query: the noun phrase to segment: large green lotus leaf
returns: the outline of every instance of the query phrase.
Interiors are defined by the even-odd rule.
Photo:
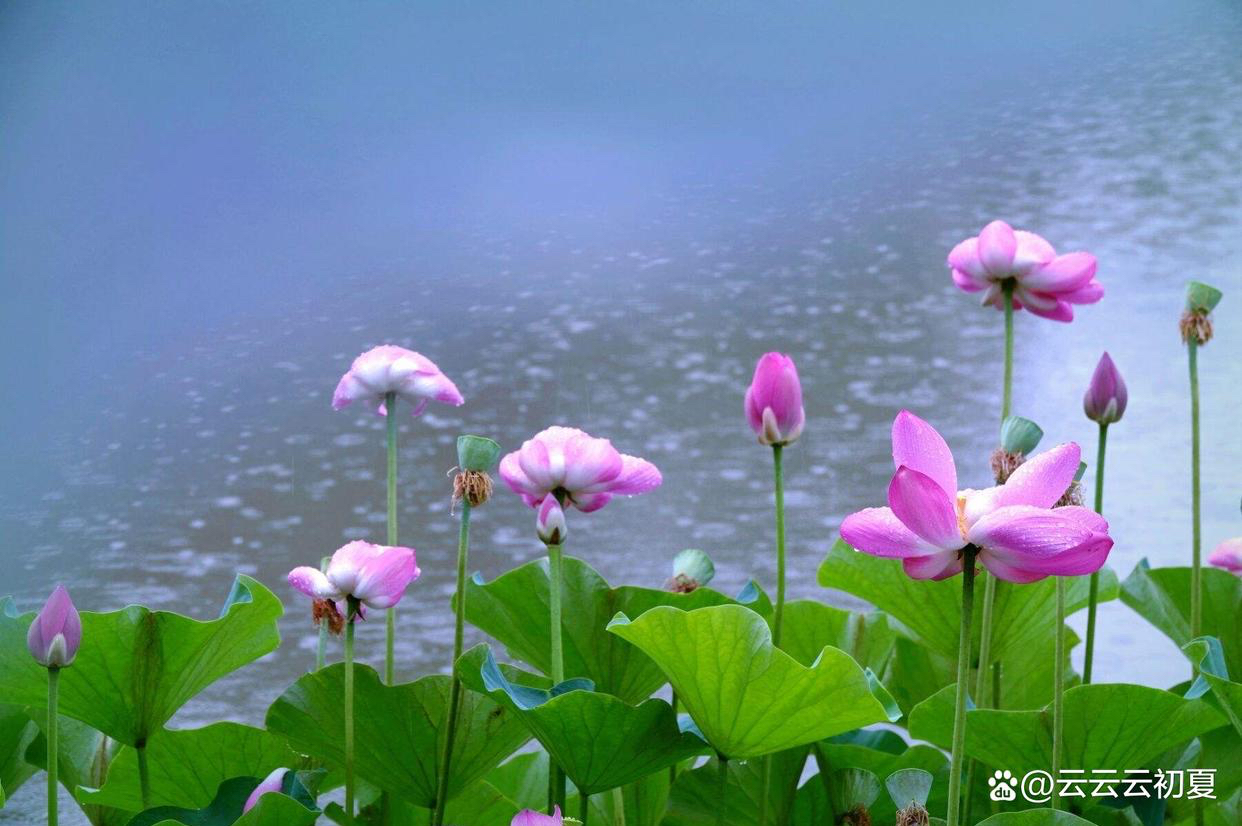
[[[127,746],[146,742],[184,703],[219,678],[274,650],[280,641],[276,622],[284,611],[279,600],[256,580],[239,574],[219,619],[201,622],[178,614],[133,606],[110,613],[82,612],[83,641],[73,665],[61,671],[59,705],[62,714],[81,720]],[[45,709],[47,671],[32,660],[26,648],[26,634],[34,613],[15,618],[0,615],[0,694],[8,702]]]
[[[152,808],[136,815],[128,822],[128,826],[313,826],[321,812],[314,805],[313,780],[313,772],[290,772],[284,782],[283,793],[264,794],[249,812],[242,812],[246,800],[259,782],[258,778],[246,777],[232,778],[223,782],[208,806],[197,809],[164,806]]]
[[[1142,560],[1122,585],[1121,599],[1124,603],[1157,628],[1181,648],[1191,641],[1190,614],[1190,591],[1191,569],[1187,567],[1151,568],[1146,560]],[[1217,637],[1222,643],[1225,664],[1230,675],[1242,675],[1242,605],[1242,578],[1219,569],[1205,568],[1201,571],[1203,600],[1201,635]]]
[[[961,579],[956,577],[938,582],[912,579],[903,572],[900,560],[878,558],[856,551],[843,541],[838,539],[819,569],[818,581],[821,586],[841,590],[866,600],[895,619],[916,639],[940,655],[956,662],[960,621]],[[1023,652],[1039,639],[1051,636],[1055,623],[1055,580],[1050,578],[1035,583],[1017,586],[1004,582],[997,585],[993,617],[992,656],[1003,660],[1012,652]],[[1068,580],[1067,597],[1067,615],[1087,607],[1090,577],[1076,577]],[[1116,577],[1108,568],[1103,568],[1100,577],[1099,602],[1115,599],[1118,592]],[[975,599],[974,648],[977,652],[983,599]],[[981,594],[985,579],[980,577],[975,591]]]
[[[466,687],[489,696],[520,717],[577,788],[591,795],[625,785],[704,751],[707,745],[695,734],[680,732],[673,708],[664,700],[648,699],[635,707],[609,694],[584,689],[564,690],[564,684],[549,690],[512,682],[500,669],[490,651],[477,648],[459,660],[459,672]]]
[[[1184,646],[1184,651],[1196,664],[1200,673],[1198,678],[1186,696],[1193,698],[1204,695],[1209,687],[1215,698],[1237,732],[1242,737],[1242,684],[1230,680],[1224,656],[1222,643],[1214,637],[1201,637]]]
[[[712,760],[699,767],[679,774],[671,790],[662,826],[715,826],[721,799],[719,791],[719,763]],[[744,761],[729,761],[726,795],[724,796],[726,826],[754,826],[758,821],[760,788],[763,774],[763,759]],[[769,823],[785,823],[791,814],[796,790],[808,752],[807,747],[798,747],[772,755],[771,784],[769,788]]]
[[[996,814],[980,822],[977,826],[1095,826],[1091,822],[1075,815],[1065,812],[1043,808],[1014,812],[1008,812]]]
[[[738,603],[716,591],[705,587],[686,594],[629,586],[613,588],[592,568],[580,559],[565,557],[563,569],[563,651],[566,676],[590,679],[598,690],[634,704],[647,698],[665,682],[662,674],[652,661],[623,639],[605,632],[606,625],[618,611],[634,617],[656,606],[668,605],[687,610],[708,606]],[[549,578],[546,560],[536,560],[515,569],[486,584],[477,574],[466,586],[466,618],[505,646],[510,656],[526,663],[547,676],[550,672]],[[761,590],[751,585],[739,597],[761,613],[770,612],[770,604]]]
[[[808,667],[827,645],[850,654],[861,665],[880,675],[885,674],[893,656],[897,635],[889,625],[887,616],[881,612],[862,614],[811,600],[797,600],[785,604],[781,648],[799,662]]]
[[[265,777],[277,767],[294,767],[300,758],[282,739],[265,730],[232,722],[219,722],[201,728],[163,731],[152,739],[147,747],[151,805],[199,808],[209,805],[223,780],[239,776]],[[102,788],[79,788],[77,795],[79,802],[105,805],[130,811],[142,810],[136,751],[124,747],[113,760]]]
[[[725,605],[685,612],[671,607],[657,607],[632,620],[620,614],[607,626],[611,632],[630,641],[654,660],[670,680],[681,702],[713,748],[730,758],[750,758],[788,749],[869,724],[895,719],[872,691],[871,680],[847,653],[826,646],[811,668],[803,665],[771,644],[771,632],[762,617],[743,606]]]
[[[1204,700],[1188,700],[1163,690],[1128,684],[1095,684],[1073,687],[1064,693],[1064,769],[1141,768],[1167,750],[1227,723],[1223,715]],[[1011,711],[988,709],[968,710],[965,748],[967,755],[988,764],[1023,773],[1051,766],[1051,709],[1033,711]],[[951,733],[955,687],[948,687],[921,704],[910,713],[910,733],[914,738],[944,743],[946,730]]]
[[[546,752],[540,750],[519,753],[487,774],[486,781],[499,790],[522,808],[536,809],[546,803],[548,787],[548,758]]]
[[[434,806],[444,727],[452,681],[447,675],[431,675],[409,683],[385,686],[371,667],[355,665],[355,765],[358,776],[421,807]],[[295,750],[317,757],[337,768],[344,766],[344,664],[338,663],[300,678],[268,708],[266,728],[285,737]],[[449,799],[483,776],[529,739],[529,732],[517,715],[485,696],[466,691],[463,696],[455,738],[449,785]]]
[[[0,704],[0,785],[9,796],[36,772],[37,768],[26,762],[25,755],[28,747],[35,738],[39,736],[39,729],[22,707]]]
[[[449,826],[502,826],[509,823],[521,808],[493,785],[485,781],[478,781],[447,803],[444,822]],[[430,809],[419,807],[399,798],[390,798],[388,821],[384,819],[380,804],[377,798],[364,804],[355,815],[352,826],[429,826],[433,815]],[[330,803],[323,814],[332,822],[346,826],[347,822],[343,807],[336,803]],[[547,787],[545,778],[543,793],[546,802]]]

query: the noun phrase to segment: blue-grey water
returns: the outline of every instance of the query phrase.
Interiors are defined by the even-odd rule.
[[[287,602],[281,650],[205,691],[174,722],[186,726],[221,716],[251,722],[314,658],[306,604],[284,584],[284,574],[352,539],[384,537],[382,419],[328,405],[335,382],[356,352],[386,340],[421,350],[456,380],[468,403],[402,421],[401,541],[416,547],[423,574],[401,607],[400,676],[447,668],[456,523],[448,503],[456,434],[487,433],[509,449],[551,422],[578,425],[660,465],[666,480],[660,491],[571,518],[571,548],[614,581],[659,585],[676,550],[697,545],[714,555],[722,589],[772,580],[770,458],[746,429],[740,402],[755,359],[768,348],[793,353],[805,384],[808,426],[786,461],[793,596],[826,596],[813,579],[845,513],[880,502],[891,470],[887,432],[895,411],[908,406],[938,426],[956,450],[963,483],[984,486],[999,413],[1001,316],[950,286],[944,254],[995,216],[1042,233],[1061,249],[1093,250],[1109,294],[1069,326],[1019,315],[1014,411],[1040,421],[1051,443],[1075,439],[1093,456],[1095,427],[1081,415],[1080,397],[1099,353],[1107,347],[1130,383],[1130,410],[1110,432],[1106,508],[1117,542],[1110,564],[1123,576],[1144,556],[1163,566],[1189,560],[1189,415],[1185,355],[1176,331],[1184,281],[1197,277],[1225,288],[1215,339],[1203,352],[1204,544],[1240,534],[1237,416],[1242,369],[1242,10],[1227,1],[1173,0],[1004,9],[988,3],[890,5],[886,11],[801,4],[77,4],[15,1],[0,8],[0,365],[4,371],[0,549],[7,589],[31,610],[61,581],[82,609],[111,610],[131,602],[212,617],[237,570],[259,577]],[[1169,685],[1185,677],[1178,651],[1117,602],[1102,609],[1099,679]],[[530,511],[504,489],[476,516],[471,566],[491,577],[541,554]],[[32,783],[0,813],[0,822],[37,822],[40,796]],[[361,633],[365,660],[379,659],[379,623]]]

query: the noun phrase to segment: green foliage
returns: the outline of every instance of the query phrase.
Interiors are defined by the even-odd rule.
[[[770,631],[762,617],[742,606],[726,605],[686,612],[667,607],[654,608],[632,621],[620,614],[608,625],[609,630],[636,645],[664,671],[684,706],[713,748],[730,758],[748,758],[781,751],[866,725],[895,719],[886,704],[874,694],[868,677],[847,653],[826,646],[810,668],[772,645]]]
[[[357,776],[418,806],[433,807],[452,678],[434,674],[409,683],[385,686],[372,668],[355,665],[355,761]],[[297,679],[269,708],[266,720],[268,729],[286,738],[292,747],[336,767],[344,766],[344,664],[336,664]],[[528,730],[515,713],[485,696],[466,691],[463,695],[455,737],[449,791],[450,800],[483,776],[529,739]]]
[[[133,606],[110,613],[82,612],[83,640],[74,664],[61,673],[59,709],[63,715],[75,718],[129,746],[146,742],[182,705],[214,681],[275,649],[279,641],[276,621],[284,611],[278,599],[254,579],[239,575],[219,619],[201,622],[178,614]],[[0,694],[9,702],[41,709],[46,706],[47,670],[33,661],[26,648],[26,632],[35,614],[12,617],[0,613]]]
[[[664,700],[648,699],[636,707],[607,694],[565,684],[547,689],[512,683],[501,671],[490,652],[475,649],[459,661],[463,683],[473,690],[487,694],[522,720],[578,789],[590,795],[622,786],[706,750],[706,744],[695,734],[680,732],[673,709]]]
[[[1141,767],[1158,757],[1161,753],[1228,722],[1223,715],[1204,700],[1188,700],[1166,691],[1129,684],[1095,684],[1071,688],[1064,693],[1065,735],[1063,769],[1092,769],[1103,767]],[[1036,711],[1008,711],[989,709],[970,709],[967,714],[965,750],[968,756],[1021,773],[1051,767],[1051,709]],[[911,737],[943,743],[946,729],[951,733],[955,688],[949,686],[912,710],[909,721]]]
[[[961,583],[957,577],[941,581],[915,580],[905,575],[899,560],[877,558],[854,550],[842,540],[837,540],[819,569],[818,579],[820,586],[842,590],[866,600],[891,616],[916,640],[937,654],[956,663],[960,623]],[[1025,657],[1032,646],[1052,637],[1055,626],[1055,580],[1049,578],[1036,583],[1021,585],[998,582],[993,617],[992,656],[1002,660],[1015,653]],[[1067,615],[1087,607],[1090,578],[1076,577],[1067,581]],[[1116,598],[1118,589],[1115,575],[1107,568],[1100,570],[1099,602]],[[975,599],[974,646],[977,650],[983,600]]]
[[[680,773],[670,793],[667,812],[661,826],[715,826],[720,803],[718,763],[712,760],[697,768]],[[728,826],[754,826],[758,821],[760,786],[762,780],[763,760],[729,761],[725,799],[725,821]],[[807,747],[800,747],[778,753],[772,757],[772,771],[769,795],[769,823],[782,823],[792,810],[798,783],[807,755]]]
[[[738,603],[718,592],[704,587],[687,594],[630,586],[611,587],[592,567],[577,558],[565,557],[563,571],[564,615],[562,633],[566,677],[591,679],[597,691],[611,694],[629,703],[638,703],[653,694],[665,681],[658,666],[626,640],[606,632],[607,623],[619,612],[635,617],[656,606],[672,606],[686,610],[708,606]],[[547,676],[550,672],[549,578],[546,560],[536,560],[521,566],[486,584],[477,574],[466,587],[466,619],[503,644],[511,657],[526,663]],[[746,589],[755,598],[751,605],[760,612],[770,612],[770,603],[758,588]]]
[[[1196,666],[1200,673],[1195,683],[1186,696],[1193,698],[1201,696],[1210,688],[1216,700],[1241,738],[1242,736],[1242,684],[1230,680],[1220,640],[1213,637],[1200,637],[1183,647]]]
[[[1014,812],[1007,812],[994,815],[980,822],[977,826],[1095,826],[1091,822],[1069,813],[1043,808]]]
[[[260,780],[249,777],[231,778],[220,785],[217,793],[206,807],[195,809],[164,806],[149,809],[135,816],[128,822],[128,826],[313,826],[321,811],[315,806],[315,793],[318,777],[317,772],[290,772],[285,778],[281,793],[263,794],[251,810],[243,814],[244,804]]]
[[[236,777],[265,777],[276,768],[296,766],[300,758],[282,739],[265,730],[230,722],[219,722],[201,728],[163,731],[152,739],[147,748],[150,788],[150,803],[154,806],[170,806],[192,809],[208,806],[225,780]],[[142,810],[136,751],[131,748],[122,748],[109,767],[105,784],[97,790],[80,789],[77,796],[80,801],[131,811]]]
[[[1190,587],[1191,569],[1186,567],[1151,568],[1143,559],[1122,585],[1121,600],[1181,648],[1191,642],[1190,610]],[[1242,605],[1242,579],[1226,571],[1205,567],[1202,571],[1202,635],[1215,637],[1221,642],[1225,666],[1229,675],[1242,675]]]

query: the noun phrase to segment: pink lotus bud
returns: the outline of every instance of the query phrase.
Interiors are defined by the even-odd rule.
[[[547,815],[528,809],[520,812],[511,820],[511,826],[561,826],[564,822],[559,806],[556,806],[553,815]]]
[[[549,494],[543,500],[538,510],[536,528],[538,537],[547,545],[562,545],[567,537],[567,527],[563,510],[561,506],[554,495]]]
[[[244,804],[242,812],[244,814],[252,809],[258,803],[261,796],[268,793],[281,793],[285,777],[290,769],[281,767],[276,769],[257,785]]]
[[[1209,563],[1242,577],[1242,537],[1223,540],[1208,557]]]
[[[762,445],[787,445],[797,440],[802,431],[805,421],[801,387],[795,363],[791,357],[775,352],[764,354],[757,364],[751,384],[745,396],[745,410],[748,422]]]
[[[1128,396],[1125,381],[1106,351],[1098,363],[1083,401],[1084,411],[1088,418],[1101,424],[1107,425],[1120,420],[1125,412]]]
[[[76,656],[82,637],[82,628],[79,615],[66,589],[58,585],[30,626],[27,640],[29,652],[39,664],[51,668],[57,668],[70,665]]]

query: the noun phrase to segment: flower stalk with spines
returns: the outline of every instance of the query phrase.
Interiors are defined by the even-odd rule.
[[[1128,401],[1128,393],[1124,380],[1109,354],[1105,351],[1097,365],[1083,400],[1084,414],[1098,425],[1097,458],[1095,469],[1094,510],[1102,515],[1107,437],[1109,426],[1123,417]],[[1090,684],[1092,679],[1098,602],[1099,576],[1097,571],[1091,575],[1089,586],[1088,609],[1083,676],[1083,684]]]
[[[491,497],[492,483],[489,472],[494,469],[499,458],[500,446],[494,441],[482,436],[464,435],[457,439],[458,472],[454,478],[453,502],[461,507],[457,564],[457,576],[454,602],[455,616],[454,646],[450,699],[432,826],[442,826],[446,808],[454,742],[463,691],[458,664],[464,645],[465,585],[468,561],[470,520],[473,509],[485,503]]]
[[[563,567],[563,544],[567,536],[567,526],[561,500],[556,494],[548,494],[539,508],[536,523],[536,534],[546,546],[549,564],[550,675],[553,687],[565,680],[562,632]],[[566,792],[565,773],[554,761],[550,766],[549,813],[564,804]]]
[[[80,617],[66,589],[58,584],[32,623],[27,634],[28,651],[37,663],[46,668],[48,676],[46,741],[47,799],[47,824],[56,826],[58,822],[58,758],[59,734],[58,707],[60,670],[73,664],[82,638],[82,629]],[[144,786],[144,806],[149,797],[148,787]]]
[[[1187,285],[1185,309],[1179,324],[1183,342],[1187,345],[1191,401],[1192,453],[1192,566],[1191,589],[1191,639],[1201,636],[1202,624],[1201,527],[1200,435],[1200,406],[1198,360],[1198,350],[1212,338],[1213,330],[1210,314],[1224,295],[1215,288],[1198,281],[1192,281]]]
[[[346,823],[350,826],[354,823],[355,780],[354,751],[354,656],[355,622],[360,603],[351,595],[347,600],[347,608],[344,635],[344,747],[345,751],[344,770]]]
[[[773,642],[778,648],[781,642],[786,591],[786,545],[784,499],[783,449],[797,440],[803,431],[805,419],[801,385],[795,362],[790,356],[770,351],[759,359],[744,399],[744,409],[748,423],[760,443],[772,447],[774,482],[777,584],[773,626]],[[772,767],[772,756],[764,756],[759,802],[759,826],[765,826]]]

